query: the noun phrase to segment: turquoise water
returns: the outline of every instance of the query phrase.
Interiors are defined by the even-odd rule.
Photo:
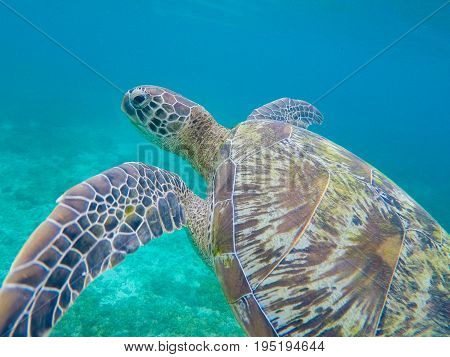
[[[202,104],[224,125],[231,127],[245,118],[252,109],[274,99],[285,96],[313,101],[367,60],[440,6],[444,1],[378,1],[373,3],[357,1],[137,1],[129,2],[93,1],[62,2],[56,1],[6,0],[15,9],[124,90],[139,84],[154,84],[170,88]],[[126,161],[142,160],[175,170],[199,193],[205,192],[204,184],[185,162],[180,163],[172,156],[154,155],[120,110],[121,92],[89,70],[0,3],[0,184],[0,279],[4,278],[15,256],[31,232],[52,211],[55,199],[71,186],[103,170]],[[358,73],[316,104],[325,116],[324,125],[314,130],[357,154],[387,174],[429,211],[448,231],[450,227],[449,201],[450,193],[450,120],[448,107],[450,88],[450,6],[447,6]],[[213,273],[204,265],[190,244],[185,231],[160,238],[127,258],[123,264],[103,275],[84,292],[53,332],[54,336],[186,335],[201,336],[234,336],[243,334],[230,312]]]

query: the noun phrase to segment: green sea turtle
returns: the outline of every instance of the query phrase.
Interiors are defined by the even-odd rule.
[[[153,142],[188,159],[209,183],[209,197],[203,199],[194,194],[176,174],[140,163],[126,163],[108,170],[75,186],[60,197],[53,212],[33,233],[18,255],[0,291],[0,334],[11,336],[42,335],[47,333],[90,282],[102,272],[117,265],[127,255],[164,233],[187,227],[205,261],[213,267],[235,316],[249,336],[300,336],[449,335],[448,235],[431,216],[397,186],[377,170],[346,150],[307,129],[310,124],[321,124],[323,117],[317,109],[303,100],[279,99],[254,110],[245,122],[230,130],[220,126],[203,107],[169,90],[153,86],[140,86],[126,92],[121,107],[136,126]]]

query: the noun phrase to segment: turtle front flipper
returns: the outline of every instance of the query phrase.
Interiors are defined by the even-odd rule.
[[[253,110],[253,112],[248,116],[247,120],[270,120],[286,122],[292,125],[302,128],[306,128],[312,124],[321,124],[323,121],[323,116],[318,109],[311,104],[305,101],[287,98],[282,98],[271,102]]]
[[[189,204],[202,200],[189,190],[183,181],[176,175],[164,170],[138,163],[126,163],[108,170],[75,186],[58,199],[58,205],[44,222],[35,230],[18,255],[0,290],[0,336],[38,336],[47,334],[88,284],[102,272],[120,263],[126,255],[135,251],[150,240],[183,227],[189,219]]]

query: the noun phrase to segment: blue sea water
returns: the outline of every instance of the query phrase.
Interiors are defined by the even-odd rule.
[[[170,88],[205,106],[221,124],[230,127],[245,119],[252,109],[280,97],[300,98],[313,102],[357,68],[443,4],[444,0],[376,1],[299,1],[277,0],[173,1],[62,1],[1,0],[0,8],[0,280],[4,278],[15,256],[31,232],[52,210],[56,198],[73,185],[103,170],[126,161],[144,160],[176,171],[201,195],[206,186],[188,164],[149,147],[120,111],[121,92],[138,84],[154,84]],[[450,73],[450,6],[446,6],[315,104],[325,116],[324,125],[312,129],[350,150],[387,174],[431,213],[448,232],[450,225],[450,184],[450,117],[449,113]],[[192,247],[184,230],[158,239],[127,258],[125,262],[90,285],[53,331],[52,336],[215,336],[234,336],[243,334],[230,312],[214,275],[203,263]],[[81,58],[91,69],[83,65],[67,51]],[[100,77],[94,70],[115,84],[117,88]],[[55,40],[50,40],[39,28]]]

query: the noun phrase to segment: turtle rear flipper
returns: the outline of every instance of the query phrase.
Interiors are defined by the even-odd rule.
[[[311,104],[305,101],[287,98],[282,98],[277,100],[273,101],[253,110],[253,112],[248,116],[247,120],[272,120],[286,122],[292,125],[302,128],[306,128],[312,124],[321,124],[323,121],[323,116],[318,109]]]
[[[90,282],[102,272],[120,263],[126,255],[135,251],[150,240],[183,227],[189,218],[189,203],[195,205],[203,200],[193,194],[177,175],[161,169],[137,163],[127,163],[106,171],[75,186],[58,199],[58,205],[46,220],[36,229],[22,249],[15,261],[0,291],[0,336],[37,336],[46,334]]]

